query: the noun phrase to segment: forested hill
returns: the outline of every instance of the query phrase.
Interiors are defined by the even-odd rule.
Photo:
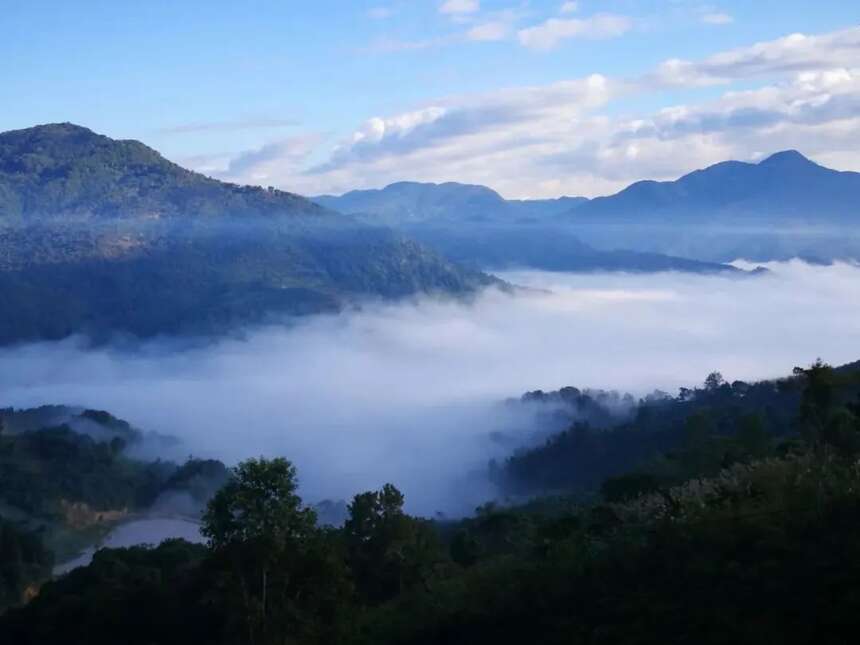
[[[223,183],[178,167],[138,141],[116,141],[72,124],[54,124],[0,134],[0,310],[0,344],[30,340],[57,339],[78,333],[102,340],[118,333],[143,337],[164,334],[221,334],[237,326],[283,316],[336,311],[350,301],[367,297],[395,298],[420,293],[466,294],[499,281],[449,261],[417,243],[387,229],[362,224],[287,192]]]
[[[675,397],[659,390],[636,401],[629,395],[622,397],[615,393],[564,388],[557,392],[532,392],[522,396],[521,405],[540,405],[554,413],[545,423],[549,431],[530,447],[518,451],[502,463],[491,465],[492,475],[503,493],[513,495],[580,493],[597,488],[606,479],[625,473],[636,472],[641,485],[654,486],[681,482],[697,473],[713,475],[743,455],[764,456],[767,445],[786,441],[797,433],[804,381],[802,373],[760,382],[728,381],[716,372],[709,375],[700,387],[682,389]],[[860,365],[859,361],[826,372],[832,405],[850,407],[860,404]]]
[[[154,453],[161,457],[179,452],[177,439],[142,431],[104,411],[53,405],[30,409],[0,408],[0,614],[7,605],[18,603],[29,586],[50,577],[52,565],[66,561],[93,544],[117,523],[148,511],[159,499],[164,509],[189,514],[199,510],[227,478],[227,469],[218,461],[190,459],[181,466],[163,458],[151,458]]]
[[[0,133],[0,219],[31,221],[48,217],[111,218],[129,219],[137,217],[154,218],[177,216],[245,216],[300,215],[325,216],[325,209],[297,195],[282,191],[224,183],[183,168],[167,160],[156,151],[137,141],[112,139],[71,123],[59,123]]]
[[[535,498],[521,505],[485,504],[473,516],[456,521],[428,520],[406,514],[403,494],[392,484],[354,495],[341,527],[322,526],[298,493],[298,472],[286,458],[253,459],[240,463],[209,503],[201,521],[207,546],[171,539],[154,548],[101,549],[89,565],[29,591],[30,602],[0,615],[0,634],[19,645],[181,644],[200,643],[391,645],[523,645],[614,645],[759,643],[766,639],[785,644],[847,643],[858,628],[860,569],[860,470],[860,409],[856,371],[834,370],[818,362],[781,381],[792,397],[794,413],[779,422],[790,430],[772,435],[753,423],[734,436],[709,434],[697,423],[690,427],[679,456],[662,455],[683,465],[674,482],[635,471],[607,479],[592,494]],[[766,415],[779,397],[761,397],[738,382],[727,384],[713,374],[704,388],[682,393],[686,402],[705,397],[709,406],[727,418],[740,399],[751,397],[746,413]],[[25,574],[43,560],[37,537],[0,522],[0,543],[21,556],[11,561]],[[583,391],[566,390],[548,398],[597,412]],[[616,398],[594,394],[608,405]]]

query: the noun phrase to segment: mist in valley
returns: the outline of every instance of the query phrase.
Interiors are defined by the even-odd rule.
[[[93,348],[80,339],[23,345],[0,350],[0,389],[3,405],[22,407],[63,403],[108,410],[144,430],[178,436],[183,442],[164,458],[213,457],[231,464],[250,456],[286,456],[297,465],[306,502],[344,498],[391,481],[404,491],[411,513],[463,515],[495,494],[485,475],[488,459],[501,458],[533,438],[534,417],[528,407],[504,405],[504,400],[534,389],[552,390],[569,385],[617,390],[641,396],[657,388],[671,392],[700,383],[711,370],[719,370],[729,379],[752,380],[780,376],[819,357],[833,365],[856,360],[860,337],[860,267],[849,264],[815,266],[793,261],[767,265],[771,273],[750,278],[667,273],[654,275],[570,274],[523,271],[501,274],[505,281],[532,288],[511,293],[489,288],[471,302],[426,297],[396,304],[373,302],[340,314],[316,316],[287,324],[246,329],[242,336],[204,342],[169,339]]]

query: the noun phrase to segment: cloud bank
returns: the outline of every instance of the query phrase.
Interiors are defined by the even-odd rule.
[[[493,442],[491,432],[529,434],[531,417],[514,415],[498,401],[538,388],[548,390],[567,385],[621,390],[640,395],[657,388],[669,391],[699,383],[710,370],[721,370],[727,378],[748,380],[785,375],[793,366],[807,364],[818,357],[835,364],[860,359],[860,267],[842,264],[821,268],[795,262],[773,265],[773,274],[757,279],[668,274],[654,276],[578,275],[520,272],[504,276],[509,280],[545,290],[511,296],[491,289],[469,304],[427,298],[400,304],[369,304],[359,311],[304,320],[292,327],[271,327],[249,330],[246,337],[193,347],[166,340],[148,343],[136,350],[86,349],[73,340],[0,350],[0,405],[30,406],[48,403],[68,403],[109,410],[144,429],[176,435],[185,440],[179,459],[190,453],[233,462],[253,455],[284,455],[297,463],[306,500],[341,499],[391,480],[403,489],[413,512],[467,512],[493,494],[482,475],[489,457],[501,457],[511,449]]]
[[[305,194],[341,193],[356,188],[376,188],[401,180],[487,184],[509,198],[607,194],[641,178],[673,179],[686,172],[728,159],[755,160],[781,149],[796,148],[822,164],[848,170],[860,170],[856,151],[860,144],[860,26],[817,35],[795,34],[714,54],[699,60],[669,59],[631,79],[599,73],[542,85],[436,98],[399,113],[371,117],[340,141],[318,138],[308,146],[282,141],[241,154],[214,174],[233,181],[277,186]],[[498,41],[516,33],[521,42],[537,49],[550,49],[566,38],[618,36],[632,26],[627,18],[607,14],[582,18],[555,17],[532,27],[514,31],[515,14],[471,23],[465,37],[475,41]],[[665,106],[647,111],[634,105],[660,105],[661,96]]]

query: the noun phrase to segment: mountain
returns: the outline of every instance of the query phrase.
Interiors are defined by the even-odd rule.
[[[695,220],[712,220],[738,217],[764,219],[797,220],[812,223],[847,223],[860,216],[860,173],[836,171],[816,164],[796,151],[790,150],[777,153],[756,164],[733,161],[724,162],[688,174],[673,182],[640,181],[612,196],[596,198],[570,211],[570,216],[578,220],[593,218],[614,219],[689,218]]]
[[[424,292],[463,294],[495,281],[487,275],[455,265],[399,233],[344,217],[292,193],[223,183],[179,167],[137,141],[117,141],[72,124],[53,124],[0,134],[0,309],[9,314],[0,318],[0,343],[39,339],[54,339],[81,332],[100,339],[118,333],[148,336],[166,333],[219,333],[241,323],[263,320],[274,314],[304,314],[336,310],[355,299],[369,296],[391,298]]]
[[[484,186],[453,183],[435,184],[431,183],[399,182],[378,190],[356,190],[338,197],[329,195],[312,198],[321,205],[355,217],[366,223],[384,223],[433,248],[455,262],[488,269],[520,268],[525,267],[561,271],[610,271],[651,272],[672,270],[705,273],[738,271],[724,264],[704,262],[659,254],[615,250],[597,250],[582,242],[561,218],[570,210],[588,203],[586,198],[574,197],[540,200],[506,200],[494,191]]]
[[[710,261],[727,261],[742,257],[757,261],[780,260],[798,257],[827,262],[837,259],[860,259],[860,237],[856,224],[860,219],[860,173],[838,171],[818,165],[795,150],[775,153],[757,164],[734,161],[723,162],[667,182],[640,181],[611,196],[595,198],[568,211],[563,217],[587,243],[603,248],[625,247],[641,251],[678,254]]]
[[[293,215],[324,216],[325,210],[301,197],[287,192],[224,183],[185,169],[167,160],[154,150],[137,141],[117,141],[70,123],[60,123],[0,133],[0,220],[24,222],[40,219],[61,217],[65,219],[121,219],[142,218],[153,219],[182,216],[258,216]]]
[[[469,223],[486,225],[497,224],[525,223],[564,213],[589,200],[583,197],[561,197],[556,199],[534,200],[506,200],[495,191],[485,186],[452,182],[442,183],[397,182],[380,189],[350,191],[340,196],[324,195],[311,198],[314,202],[342,213],[359,216],[366,221],[396,226],[445,222],[451,225]]]
[[[452,182],[439,184],[411,182],[398,182],[379,190],[355,190],[338,197],[329,195],[312,198],[316,203],[346,214],[363,215],[374,221],[388,225],[399,225],[456,218],[460,221],[486,221],[493,220],[505,214],[506,202],[498,193],[484,186],[461,184]]]

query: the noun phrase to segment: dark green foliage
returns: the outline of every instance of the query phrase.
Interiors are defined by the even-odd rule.
[[[357,592],[368,604],[375,604],[392,598],[407,590],[425,585],[433,573],[434,566],[441,558],[441,551],[435,534],[428,522],[408,516],[403,510],[404,497],[392,484],[386,484],[380,491],[363,493],[355,496],[348,509],[349,515],[343,529],[348,564],[354,577]]]
[[[33,584],[45,579],[50,575],[53,562],[52,554],[45,547],[36,534],[17,528],[13,523],[0,518],[0,611],[7,606],[18,604],[25,600],[27,589]]]
[[[799,424],[801,437],[817,450],[834,449],[843,457],[854,457],[860,450],[860,399],[850,400],[848,393],[852,390],[846,385],[852,385],[856,380],[852,372],[843,370],[837,371],[818,360],[808,368],[795,368],[794,373],[805,385],[799,409]]]
[[[205,547],[171,539],[154,549],[139,547],[98,551],[89,566],[75,570],[57,581],[46,583],[35,600],[21,610],[11,610],[3,620],[2,633],[12,642],[22,645],[42,643],[64,643],[70,645],[175,643],[211,643],[222,630],[226,620],[222,607],[213,604],[211,582],[201,564],[207,553]]]
[[[265,550],[282,548],[292,540],[303,538],[314,529],[316,521],[315,514],[311,509],[303,507],[301,501],[296,492],[298,484],[294,466],[285,459],[266,460],[261,458],[247,460],[235,468],[226,484],[210,501],[203,517],[202,533],[216,550],[237,544],[254,544]]]
[[[100,442],[64,426],[0,437],[0,501],[37,516],[54,517],[62,515],[61,501],[86,503],[93,511],[128,509],[143,506],[152,502],[160,491],[164,482],[175,466],[156,462],[148,464],[127,459],[121,455],[115,442]]]
[[[652,473],[631,473],[608,478],[604,481],[600,490],[602,497],[607,501],[612,503],[628,501],[644,494],[654,492],[666,485],[667,481]]]
[[[726,383],[718,373],[712,373],[702,388],[681,390],[677,398],[658,393],[642,399],[631,407],[627,417],[620,420],[605,405],[603,416],[588,409],[573,409],[570,416],[588,420],[572,422],[566,431],[551,436],[542,445],[516,453],[493,475],[503,490],[512,493],[570,492],[596,488],[607,478],[632,471],[646,472],[671,481],[682,481],[697,473],[711,474],[739,460],[763,457],[772,453],[786,436],[796,432],[804,382],[798,377],[777,381]],[[860,390],[857,370],[841,373],[838,387],[840,400],[852,400]],[[601,405],[598,400],[590,398],[590,406]],[[529,394],[523,400],[531,400],[535,395]],[[666,455],[655,463],[655,456]]]
[[[220,462],[189,459],[181,468],[170,462],[145,462],[124,456],[125,445],[138,441],[143,434],[106,412],[51,406],[28,410],[0,409],[0,523],[5,518],[28,539],[34,539],[50,558],[61,562],[75,556],[102,536],[118,521],[133,513],[147,510],[157,500],[170,504],[170,510],[195,515],[226,479],[227,470]],[[45,571],[25,559],[23,564],[14,560],[0,562],[14,569],[15,587],[38,583],[50,574],[50,563]],[[8,587],[0,601],[0,608],[12,602]],[[60,426],[39,428],[42,423],[64,420]],[[27,547],[29,554],[37,547]]]
[[[403,586],[384,603],[361,592],[368,571],[350,552],[385,553],[369,543],[396,544],[411,519],[400,511],[401,497],[393,487],[357,496],[352,505],[351,525],[341,530],[309,531],[290,539],[290,548],[269,553],[270,575],[264,589],[249,587],[259,561],[244,537],[214,551],[172,540],[157,547],[99,551],[92,565],[46,585],[34,602],[0,619],[0,629],[17,643],[274,643],[430,644],[435,643],[753,643],[769,637],[780,643],[841,642],[836,636],[856,628],[860,599],[853,591],[860,581],[858,476],[851,464],[809,456],[740,465],[712,480],[704,480],[621,504],[570,509],[563,501],[531,507],[501,509],[491,505],[454,528],[451,551],[462,555],[446,565],[436,552],[435,575],[420,584]],[[810,504],[820,490],[825,491],[820,504]],[[287,492],[287,510],[296,508]]]
[[[231,474],[221,461],[214,460],[189,459],[186,463],[181,466],[163,483],[163,490],[183,492],[188,492],[194,502],[205,504],[212,498],[214,494],[226,484]]]
[[[860,552],[853,536],[860,527],[860,509],[855,500],[830,506],[820,518],[780,516],[745,521],[661,527],[633,546],[623,536],[595,542],[595,536],[583,532],[556,542],[554,550],[541,557],[491,560],[472,567],[467,574],[424,597],[410,596],[374,615],[361,642],[424,644],[522,643],[561,644],[590,643],[754,643],[766,638],[782,643],[843,642],[838,636],[856,629],[860,599],[852,590],[860,580]]]
[[[334,634],[339,630],[344,597],[350,592],[342,560],[329,532],[316,527],[316,514],[304,505],[296,493],[297,483],[295,467],[285,459],[252,459],[241,463],[234,469],[228,482],[212,499],[204,516],[202,532],[209,540],[215,565],[223,571],[225,600],[234,611],[228,634],[250,643],[281,643],[287,638],[301,639]]]
[[[601,498],[546,497],[518,506],[483,505],[472,518],[437,525],[405,514],[403,496],[392,484],[354,497],[343,529],[319,529],[296,493],[296,472],[288,460],[251,460],[240,465],[211,503],[206,518],[209,549],[171,540],[158,547],[99,551],[92,565],[46,585],[36,599],[0,618],[0,633],[23,645],[34,643],[272,643],[372,645],[403,644],[540,644],[761,643],[847,643],[860,624],[860,542],[860,474],[853,454],[840,447],[843,435],[827,427],[853,428],[856,404],[843,401],[855,383],[850,373],[818,364],[782,389],[795,392],[800,402],[797,428],[810,418],[820,419],[821,431],[793,441],[791,450],[774,450],[771,436],[763,435],[764,415],[747,408],[738,416],[722,417],[717,401],[732,405],[734,386],[711,377],[704,391],[720,397],[680,419],[680,444],[657,462],[672,462],[673,481],[640,470],[604,480]],[[728,437],[716,431],[725,417],[738,421],[737,434]],[[210,469],[201,461],[184,467],[186,475]],[[700,394],[687,394],[681,399],[694,402]]]

